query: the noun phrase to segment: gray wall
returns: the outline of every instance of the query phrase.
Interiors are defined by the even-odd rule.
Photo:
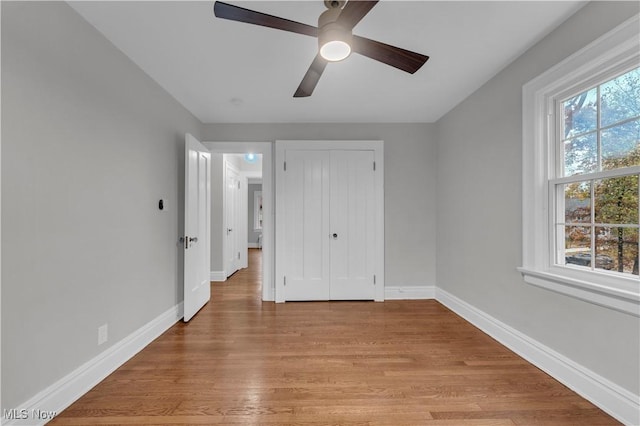
[[[639,319],[634,317],[525,284],[516,269],[522,262],[521,213],[522,156],[521,141],[522,85],[529,81],[639,11],[637,2],[589,4],[437,122],[438,187],[437,198],[437,280],[438,286],[599,374],[636,394],[640,393],[639,350]]]
[[[182,300],[181,248],[177,241],[181,232],[183,188],[184,132],[200,137],[201,124],[65,3],[2,2],[2,245],[2,408],[14,408]],[[97,346],[97,328],[106,322],[109,326],[109,342]],[[160,197],[167,200],[167,210],[161,213],[156,206]]]
[[[258,241],[258,237],[263,233],[260,231],[254,231],[254,197],[255,191],[262,191],[262,184],[248,184],[248,222],[247,227],[248,230],[247,237],[248,235],[247,242],[251,244],[256,244]]]
[[[428,124],[355,124],[333,123],[324,124],[313,123],[309,124],[208,124],[204,126],[203,141],[260,141],[291,140],[331,140],[352,139],[385,141],[385,254],[386,286],[435,285],[435,190],[436,167],[434,125]]]

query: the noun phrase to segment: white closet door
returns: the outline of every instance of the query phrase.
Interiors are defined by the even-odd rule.
[[[375,296],[374,273],[374,259],[376,243],[375,226],[375,188],[374,155],[373,151],[331,151],[331,217],[330,221],[331,231],[331,273],[330,300],[373,300]]]
[[[330,185],[329,173],[330,165],[330,152],[325,151],[302,150],[298,151],[292,150],[285,153],[286,171],[282,174],[283,196],[282,200],[283,228],[276,231],[284,233],[285,245],[283,249],[286,267],[284,277],[285,283],[284,288],[285,300],[328,300],[330,296],[329,209]]]

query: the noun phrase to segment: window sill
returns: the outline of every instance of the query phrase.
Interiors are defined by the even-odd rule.
[[[637,289],[637,281],[635,285],[636,291],[632,289],[634,280],[625,280],[630,282],[629,289],[616,288],[593,282],[593,276],[585,277],[585,275],[592,275],[593,273],[586,274],[575,271],[565,271],[559,267],[560,271],[552,270],[535,270],[519,266],[518,271],[522,273],[525,281],[530,284],[615,310],[635,316],[640,318],[640,293]],[[576,277],[571,276],[575,272]]]

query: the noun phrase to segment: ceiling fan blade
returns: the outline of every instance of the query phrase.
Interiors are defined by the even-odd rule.
[[[316,27],[309,25],[274,16],[232,5],[224,2],[216,1],[214,4],[214,15],[219,18],[252,24],[291,32],[310,36],[317,37],[318,31]]]
[[[374,1],[353,0],[349,0],[344,7],[338,18],[337,22],[347,29],[353,29],[357,24],[378,2],[378,0]]]
[[[355,52],[412,74],[419,70],[429,58],[428,56],[362,37],[354,35],[352,49]]]
[[[328,62],[318,54],[312,63],[295,93],[293,97],[306,97],[311,96]]]

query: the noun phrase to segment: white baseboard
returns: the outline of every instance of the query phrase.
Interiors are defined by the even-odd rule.
[[[441,303],[499,342],[556,379],[618,420],[628,425],[640,425],[640,397],[608,380],[537,341],[478,309],[442,289],[436,288],[436,299]]]
[[[224,271],[210,271],[210,281],[221,282],[222,282],[226,281],[227,277],[226,272]]]
[[[429,299],[434,299],[436,292],[436,286],[385,286],[385,300],[406,300]]]
[[[248,243],[247,247],[250,248],[261,248],[261,244],[257,243]]]
[[[12,419],[2,423],[4,425],[43,425],[51,420],[45,413],[60,413],[110,374],[140,351],[183,317],[183,302],[176,305],[126,337],[64,377],[20,405],[17,412],[19,417],[28,417],[24,419]],[[41,413],[42,417],[38,418],[37,413]]]

